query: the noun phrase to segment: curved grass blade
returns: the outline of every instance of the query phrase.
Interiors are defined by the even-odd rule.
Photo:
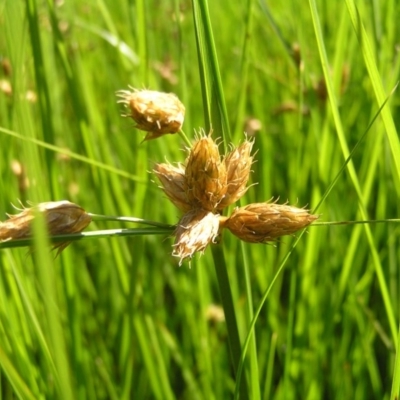
[[[0,346],[0,364],[2,369],[12,384],[16,394],[21,398],[29,400],[33,400],[36,398],[32,393],[29,388],[23,380],[14,366],[11,361]]]
[[[61,154],[85,163],[94,167],[105,170],[117,175],[133,180],[133,181],[145,183],[144,181],[136,176],[122,170],[113,167],[107,164],[102,163],[81,155],[73,152],[67,149],[56,146],[45,142],[41,140],[25,136],[19,133],[0,127],[0,132],[18,139],[26,141],[56,153]]]

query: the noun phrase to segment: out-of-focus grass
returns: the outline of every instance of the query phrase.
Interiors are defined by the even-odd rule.
[[[188,1],[84,2],[28,2],[0,1],[0,55],[2,64],[0,102],[0,220],[13,211],[11,204],[67,199],[96,214],[127,215],[173,224],[179,219],[178,211],[167,201],[148,172],[155,161],[184,161],[184,145],[179,136],[171,135],[141,144],[144,135],[132,127],[131,121],[121,118],[114,92],[129,85],[177,93],[187,108],[184,130],[189,137],[205,125],[192,4]],[[228,347],[228,331],[222,316],[220,291],[211,250],[180,267],[171,254],[171,239],[158,236],[107,238],[75,242],[56,259],[48,252],[42,225],[37,223],[33,255],[26,254],[26,249],[0,250],[0,389],[3,399],[20,398],[122,399],[139,398],[221,399],[233,397],[237,385]],[[232,140],[237,145],[256,118],[263,127],[255,132],[256,161],[250,189],[241,204],[276,198],[312,208],[317,204],[344,163],[347,149],[354,148],[399,77],[398,47],[400,7],[394,0],[383,2],[338,2],[290,2],[214,2],[208,5]],[[399,315],[399,228],[394,224],[380,224],[365,230],[363,226],[310,227],[291,253],[269,293],[254,327],[254,338],[243,365],[251,399],[383,399],[399,389],[392,385]],[[352,172],[347,167],[318,211],[322,220],[381,219],[399,217],[398,141],[396,131],[399,121],[399,96],[396,91],[352,157]],[[241,342],[248,336],[251,318],[295,241],[290,236],[271,246],[241,244],[227,232],[221,241]],[[129,227],[124,224],[96,221],[91,229]],[[56,148],[63,148],[86,159],[70,157]],[[57,147],[50,150],[39,145],[38,140]],[[6,133],[9,129],[27,140]],[[214,125],[214,137],[222,135]]]

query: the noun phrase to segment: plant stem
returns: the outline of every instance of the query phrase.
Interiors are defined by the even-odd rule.
[[[233,365],[235,378],[237,375],[241,354],[241,345],[236,316],[228,273],[222,246],[212,246],[212,250],[217,278],[222,302],[226,321],[228,334],[230,355],[232,364]],[[247,382],[244,374],[240,383],[240,399],[248,399],[249,395],[247,387]]]
[[[385,219],[381,220],[371,220],[351,221],[326,221],[315,222],[308,226],[310,227],[315,226],[340,225],[349,225],[364,224],[385,223],[400,223],[400,219]]]
[[[171,230],[175,228],[175,226],[154,221],[147,220],[135,217],[117,216],[109,216],[96,214],[88,213],[94,222],[95,221],[115,221],[124,222],[141,223],[147,225],[161,228]]]

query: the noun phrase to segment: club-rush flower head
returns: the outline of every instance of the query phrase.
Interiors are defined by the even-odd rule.
[[[274,241],[278,238],[285,235],[290,235],[301,229],[305,228],[319,217],[311,214],[305,209],[291,206],[265,202],[266,203],[256,203],[235,209],[229,218],[223,221],[222,225],[230,230],[235,236],[244,241],[252,243],[264,243]]]
[[[221,159],[219,152],[218,146],[210,136],[203,136],[195,142],[191,149],[186,163],[185,178],[185,189],[188,200],[195,207],[202,208],[209,211],[216,210],[228,189],[227,182],[227,173],[225,164]]]
[[[175,233],[175,241],[173,255],[180,258],[180,265],[184,259],[190,258],[197,252],[203,252],[210,243],[213,243],[218,235],[219,229],[219,215],[202,209],[193,209],[186,213],[179,221]]]
[[[251,153],[254,141],[246,139],[241,145],[232,148],[225,157],[221,157],[217,143],[208,135],[202,134],[195,142],[190,149],[185,163],[174,166],[168,163],[160,163],[155,165],[153,171],[161,183],[162,188],[171,202],[180,210],[185,213],[178,223],[175,232],[175,241],[173,255],[180,258],[180,265],[184,259],[190,258],[197,252],[203,252],[209,244],[214,243],[216,238],[224,228],[228,229],[241,240],[252,243],[261,243],[272,242],[285,235],[290,235],[311,224],[318,216],[310,214],[307,209],[267,202],[250,204],[246,206],[234,209],[230,216],[223,215],[223,210],[239,200],[247,192],[253,157]]]
[[[91,222],[91,217],[83,208],[66,200],[54,202],[45,202],[29,208],[24,208],[19,214],[13,215],[9,215],[9,219],[4,222],[0,223],[0,240],[3,241],[18,239],[24,239],[31,236],[32,222],[37,212],[43,213],[49,235],[54,235],[76,233],[83,231]],[[59,252],[68,246],[69,242],[55,243],[54,248],[59,248]]]
[[[131,88],[131,90],[121,90],[116,93],[120,100],[118,102],[124,104],[129,111],[123,116],[132,118],[136,123],[136,128],[148,132],[144,141],[155,139],[165,134],[179,132],[184,122],[185,111],[185,107],[175,94],[148,90],[140,90]]]

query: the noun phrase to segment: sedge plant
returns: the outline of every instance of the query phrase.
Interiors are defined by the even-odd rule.
[[[399,100],[395,87],[400,65],[393,52],[398,34],[399,5],[390,0],[384,4],[325,3],[311,0],[307,4],[249,1],[242,4],[179,1],[87,4],[31,1],[0,3],[0,21],[6,35],[0,41],[2,73],[0,83],[1,182],[0,265],[0,381],[4,398],[113,398],[202,399],[237,398],[266,399],[327,398],[398,398],[400,377],[398,349],[398,204],[399,184],[397,118],[393,111]]]

